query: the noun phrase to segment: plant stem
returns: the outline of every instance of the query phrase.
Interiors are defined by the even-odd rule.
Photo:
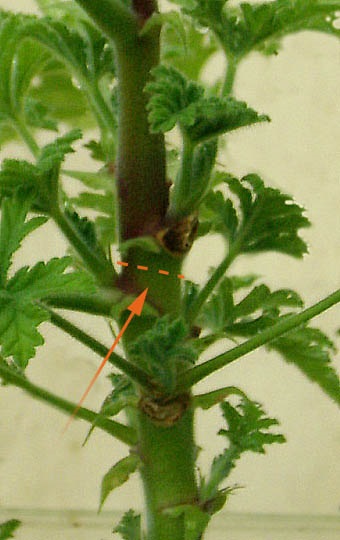
[[[340,289],[339,289],[319,302],[297,314],[287,317],[268,328],[252,338],[228,351],[193,368],[181,374],[181,381],[176,390],[182,392],[211,374],[237,359],[279,337],[285,333],[308,321],[336,304],[340,302]]]
[[[44,309],[48,311],[50,315],[50,322],[61,329],[81,343],[85,345],[100,356],[105,357],[109,349],[94,338],[52,310],[43,305]],[[154,389],[154,385],[150,382],[150,376],[144,371],[136,365],[126,360],[113,351],[109,358],[109,362],[113,365],[118,368],[145,389],[150,390]]]
[[[191,183],[193,155],[195,146],[187,136],[183,133],[183,142],[180,168],[174,185],[172,190],[168,215],[170,221],[173,219],[179,219],[191,212],[187,207],[188,199],[190,199],[192,188]]]
[[[25,124],[20,118],[16,118],[15,122],[13,119],[13,126],[23,141],[27,146],[31,152],[34,157],[38,156],[40,150],[39,146],[35,140],[31,133],[27,128]]]
[[[199,292],[195,300],[192,304],[192,306],[188,309],[187,318],[188,325],[192,325],[209,296],[225,273],[237,255],[238,249],[233,249],[231,248],[227,255],[217,267],[209,279]]]
[[[159,39],[160,27],[155,27],[148,30],[147,34],[136,38],[128,44],[116,43],[116,56],[119,86],[119,111],[117,175],[119,206],[120,239],[124,240],[150,234],[154,235],[163,225],[168,203],[168,188],[166,180],[164,134],[150,134],[146,107],[147,97],[144,91],[144,87],[150,76],[150,70],[159,63]]]
[[[115,289],[103,289],[96,293],[91,294],[81,293],[62,293],[52,294],[43,299],[44,303],[52,307],[82,312],[97,315],[101,315],[105,317],[112,317],[112,309],[115,303],[119,303],[123,298],[126,299],[126,296],[119,289]]]
[[[227,67],[222,93],[223,97],[227,97],[231,95],[232,93],[237,68],[238,64],[237,60],[232,56],[231,55],[227,55],[227,63],[228,61]]]
[[[132,38],[136,36],[138,31],[137,19],[133,12],[120,0],[101,0],[100,4],[98,0],[75,0],[87,13],[102,31],[111,39],[116,43],[121,43],[122,45]]]
[[[42,401],[68,414],[72,414],[75,410],[76,404],[60,397],[34,384],[24,377],[14,372],[14,371],[0,363],[0,376],[6,383],[11,384],[22,389],[33,397]],[[93,424],[95,421],[96,427],[100,428],[124,443],[130,445],[135,445],[137,441],[135,431],[130,427],[106,418],[102,417],[95,412],[82,407],[77,412],[76,416]]]
[[[116,272],[111,264],[104,256],[100,256],[92,249],[87,245],[83,238],[68,217],[59,207],[57,202],[51,212],[51,216],[66,237],[82,258],[82,259],[88,268],[96,277],[101,284],[105,287],[113,285],[116,276]]]
[[[175,518],[165,514],[164,510],[183,504],[197,504],[198,494],[195,476],[195,448],[193,436],[193,412],[190,408],[175,424],[169,427],[156,426],[147,416],[140,412],[138,419],[139,449],[142,462],[141,474],[144,487],[147,511],[147,540],[181,540],[186,539],[183,516]]]

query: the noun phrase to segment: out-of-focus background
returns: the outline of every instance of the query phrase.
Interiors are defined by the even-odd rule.
[[[286,39],[278,57],[265,58],[255,53],[241,65],[236,82],[235,97],[245,100],[258,111],[269,114],[272,123],[238,131],[229,136],[227,152],[222,158],[228,169],[238,175],[258,171],[272,186],[282,188],[307,208],[313,227],[303,232],[310,245],[310,254],[301,262],[276,254],[244,258],[235,264],[233,273],[259,273],[270,286],[297,289],[309,305],[339,287],[340,220],[339,215],[340,190],[339,171],[340,113],[339,109],[340,53],[336,39],[316,33],[303,33]],[[251,354],[210,378],[200,386],[200,390],[231,384],[240,386],[253,398],[263,403],[266,411],[279,419],[289,443],[270,447],[267,456],[245,455],[230,478],[230,483],[245,486],[231,497],[228,508],[232,511],[262,513],[338,514],[340,510],[340,425],[338,409],[317,387],[306,380],[295,368],[284,363],[278,355],[261,350]],[[97,509],[101,478],[113,463],[125,455],[125,447],[97,430],[83,449],[82,444],[88,428],[83,422],[74,422],[64,437],[59,436],[66,419],[62,414],[34,401],[20,390],[8,387],[0,387],[0,507],[59,508]],[[98,358],[46,323],[43,329],[46,342],[28,368],[28,374],[35,382],[76,402],[98,365]],[[64,254],[65,242],[52,225],[48,224],[39,230],[23,248],[16,262],[20,265]],[[222,425],[219,413],[215,411],[198,415],[196,428],[201,451],[199,461],[202,471],[206,471],[212,459],[222,449],[224,440],[215,434]],[[198,242],[187,261],[184,271],[185,276],[196,281],[204,280],[210,266],[220,261],[222,245],[217,237],[215,242]],[[106,507],[118,510],[142,505],[138,484],[134,478],[109,498]],[[340,326],[339,309],[334,308],[313,322],[332,336]],[[94,319],[73,315],[74,320],[109,344],[111,339],[107,328]],[[109,389],[108,380],[102,375],[88,397],[87,405],[97,410]],[[27,0],[0,0],[0,8],[36,12],[35,2]],[[12,145],[1,150],[1,156],[29,156],[21,148]],[[206,77],[214,78],[221,68],[221,58],[217,56],[207,68]],[[82,156],[78,167],[87,167],[86,156]],[[77,163],[74,156],[69,164]]]

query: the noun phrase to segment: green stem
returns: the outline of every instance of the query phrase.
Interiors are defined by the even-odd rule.
[[[195,476],[195,448],[193,434],[193,412],[190,408],[174,425],[166,427],[158,426],[151,421],[146,415],[140,412],[138,419],[139,450],[142,461],[141,474],[144,487],[147,511],[147,540],[182,540],[187,537],[185,533],[183,515],[177,518],[166,515],[163,511],[182,504],[197,504],[198,492]]]
[[[237,246],[236,248],[230,250],[227,255],[217,267],[205,285],[203,286],[192,305],[188,310],[187,317],[187,321],[189,325],[193,324],[201,309],[212,292],[231,264],[235,258],[238,252]]]
[[[227,67],[222,93],[223,97],[227,97],[231,95],[232,94],[235,77],[238,64],[237,60],[229,54],[227,57],[227,63],[228,61]]]
[[[98,0],[75,0],[87,13],[102,31],[111,39],[116,43],[124,45],[124,41],[127,44],[129,40],[134,38],[138,33],[138,29],[137,18],[131,10],[120,0],[101,0],[99,3]]]
[[[39,146],[35,140],[31,133],[27,128],[25,124],[20,118],[16,118],[13,122],[13,126],[23,141],[27,146],[35,158],[39,155],[40,150]]]
[[[246,224],[242,226],[238,233],[236,238],[230,246],[229,250],[226,256],[214,271],[210,278],[200,291],[197,297],[188,311],[187,316],[187,320],[190,325],[192,325],[199,313],[202,307],[218,283],[239,253],[241,252],[243,244],[248,234],[251,230],[254,222],[262,209],[262,205],[258,204],[251,217],[247,220]]]
[[[183,132],[183,142],[180,168],[174,185],[172,190],[168,215],[170,220],[181,218],[190,213],[187,207],[187,203],[192,195],[192,188],[191,183],[193,158],[195,146],[187,136]]]
[[[121,302],[123,298],[126,299],[126,296],[118,289],[105,289],[93,294],[79,293],[62,293],[52,294],[43,299],[44,303],[52,307],[82,312],[107,317],[111,317],[114,304]]]
[[[181,381],[176,391],[181,392],[189,388],[209,375],[222,368],[237,359],[281,336],[285,333],[308,321],[336,304],[340,302],[340,289],[339,289],[319,302],[297,314],[287,317],[268,328],[252,338],[228,351],[193,368],[181,374]]]
[[[68,414],[72,414],[76,408],[76,404],[60,397],[34,384],[22,376],[0,363],[0,376],[6,383],[11,384],[22,389],[33,397],[42,401]],[[93,424],[95,422],[97,426],[122,442],[131,446],[136,444],[137,440],[135,431],[130,427],[106,418],[101,417],[97,413],[86,408],[81,407],[77,412],[76,416]]]
[[[50,321],[56,326],[61,329],[81,343],[85,345],[100,356],[105,357],[109,350],[107,347],[69,321],[45,306],[42,306],[50,313]],[[147,373],[137,366],[126,360],[113,351],[108,360],[113,365],[118,368],[145,389],[150,390],[154,390],[154,386],[150,380],[150,377]]]
[[[105,288],[113,285],[116,276],[116,272],[110,262],[103,256],[98,255],[95,251],[88,246],[71,221],[63,211],[59,207],[57,203],[51,211],[51,216],[54,220],[65,236],[76,250],[90,271],[95,275],[98,280]]]

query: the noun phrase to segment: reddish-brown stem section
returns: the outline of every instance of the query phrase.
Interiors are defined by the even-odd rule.
[[[133,0],[133,9],[137,14],[142,21],[144,22],[149,18],[151,17],[153,13],[157,10],[157,3],[153,0]]]
[[[119,205],[120,239],[125,240],[139,236],[156,233],[162,225],[168,204],[168,189],[165,172],[165,153],[164,138],[162,134],[150,134],[146,108],[147,96],[144,91],[144,87],[150,76],[150,70],[159,63],[159,28],[152,28],[145,36],[136,36],[133,42],[127,45],[117,46],[117,56],[119,87],[119,141],[117,167]]]

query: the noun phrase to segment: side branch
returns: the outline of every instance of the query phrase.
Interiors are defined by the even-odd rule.
[[[181,381],[176,390],[181,393],[201,380],[235,360],[281,336],[285,333],[308,321],[336,304],[340,302],[340,288],[333,293],[314,305],[295,315],[287,317],[270,327],[261,332],[261,333],[228,351],[193,368],[181,374]]]
[[[50,316],[50,322],[64,331],[81,343],[85,345],[100,356],[105,357],[109,349],[104,345],[69,321],[58,314],[43,304],[43,308],[49,312]],[[153,390],[155,389],[149,376],[146,372],[136,365],[130,362],[114,352],[110,355],[109,362],[116,367],[117,367],[134,381],[147,390]]]
[[[68,414],[72,414],[76,408],[76,404],[60,397],[34,384],[24,377],[14,372],[9,368],[0,363],[0,377],[7,383],[13,385],[22,389],[33,397],[46,403]],[[115,421],[102,417],[93,411],[82,407],[77,412],[77,417],[84,419],[92,424],[95,422],[97,426],[122,442],[131,446],[136,444],[137,440],[135,431],[131,428]]]

